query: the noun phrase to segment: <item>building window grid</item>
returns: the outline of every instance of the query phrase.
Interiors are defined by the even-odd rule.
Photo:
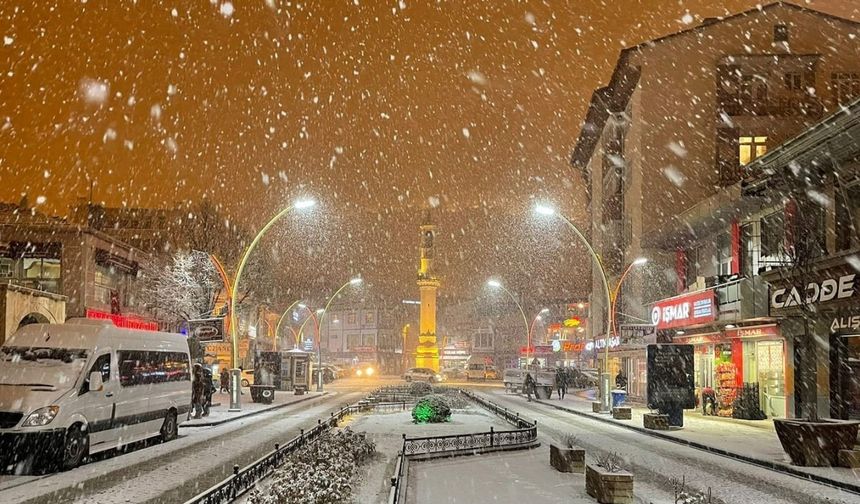
[[[854,72],[835,72],[831,74],[831,83],[835,100],[838,105],[845,105],[860,95],[860,73]]]
[[[748,164],[752,161],[766,154],[767,150],[767,136],[740,136],[738,140],[739,158],[739,164],[743,166]]]

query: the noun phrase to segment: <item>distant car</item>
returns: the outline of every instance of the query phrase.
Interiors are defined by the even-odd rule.
[[[368,378],[373,376],[376,374],[376,370],[375,365],[371,364],[362,364],[354,367],[354,376],[357,377]]]
[[[498,379],[498,373],[495,367],[491,365],[479,363],[470,363],[466,369],[466,380],[479,380]]]
[[[330,383],[335,380],[337,376],[335,372],[331,367],[323,364],[320,368],[313,368],[313,375],[312,380],[316,383],[318,379],[318,373],[322,370],[323,383]]]
[[[457,367],[459,368],[447,368],[440,371],[440,373],[444,381],[454,380],[462,378],[464,375],[464,369]]]
[[[442,381],[443,377],[432,369],[426,368],[410,368],[405,372],[403,377],[405,381],[409,382],[416,381],[426,381],[430,383],[436,383]]]
[[[241,379],[240,383],[242,387],[248,387],[255,383],[255,375],[254,370],[242,370],[241,375]]]

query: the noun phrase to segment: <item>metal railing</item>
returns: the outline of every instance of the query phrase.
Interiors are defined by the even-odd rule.
[[[410,438],[403,434],[403,442],[398,457],[394,474],[391,479],[392,488],[389,494],[389,504],[396,504],[406,501],[407,486],[403,483],[408,473],[408,466],[410,458],[436,454],[446,456],[456,456],[476,453],[487,450],[523,447],[529,446],[537,441],[537,421],[531,421],[520,417],[518,413],[513,412],[466,390],[456,389],[459,393],[464,395],[482,407],[492,412],[514,426],[515,430],[497,431],[491,426],[489,432]]]
[[[282,465],[288,456],[302,446],[313,442],[323,433],[337,426],[342,419],[355,413],[375,409],[382,409],[405,410],[408,403],[404,401],[396,402],[378,402],[374,400],[362,400],[355,404],[344,406],[336,412],[332,412],[327,420],[318,419],[317,425],[308,431],[301,429],[299,435],[291,439],[283,445],[275,444],[275,449],[240,470],[239,465],[234,465],[232,475],[189,500],[184,504],[222,504],[230,502],[244,494],[254,487],[256,483],[273,473],[276,469]]]

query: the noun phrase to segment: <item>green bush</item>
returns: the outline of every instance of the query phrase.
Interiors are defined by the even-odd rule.
[[[448,402],[444,396],[436,395],[429,395],[420,399],[412,409],[412,418],[415,423],[440,423],[449,421],[451,416],[451,408]]]

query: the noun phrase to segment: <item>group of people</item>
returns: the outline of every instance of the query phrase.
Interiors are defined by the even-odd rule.
[[[192,392],[192,413],[195,420],[208,415],[212,404],[212,396],[215,391],[211,370],[204,367],[199,363],[195,363],[193,367]],[[222,388],[223,386],[223,377],[222,379]]]

